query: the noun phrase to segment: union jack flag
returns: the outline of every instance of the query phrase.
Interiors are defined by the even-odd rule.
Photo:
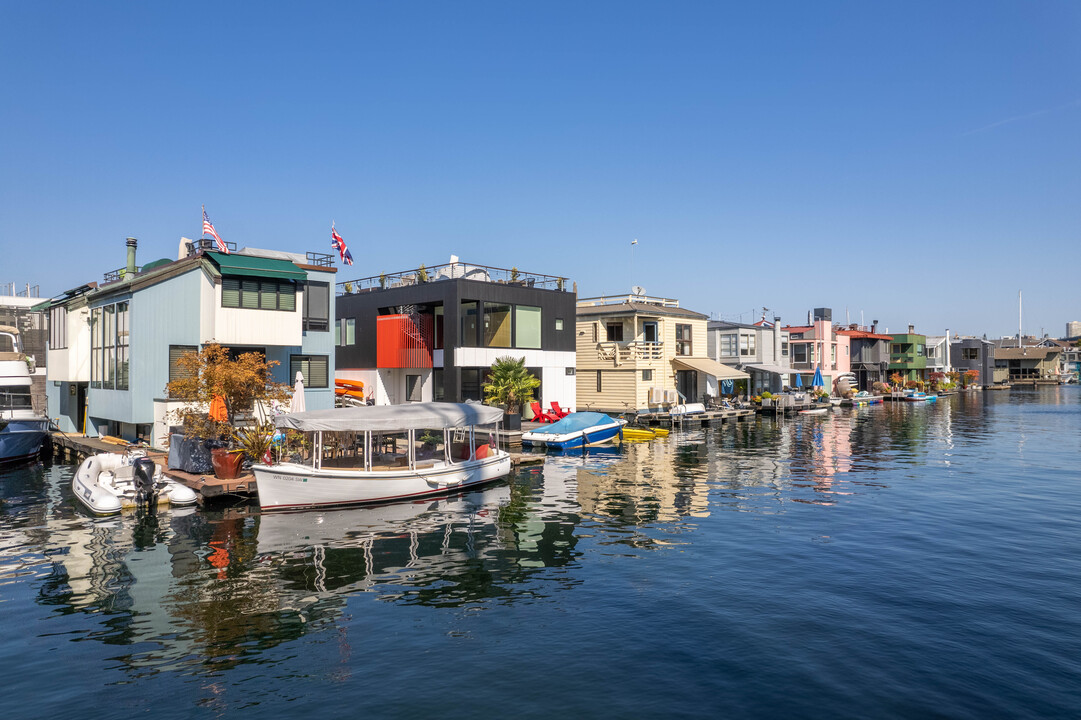
[[[216,243],[218,250],[225,254],[229,254],[228,248],[216,231],[207,214],[204,205],[203,210],[203,234],[212,236]]]
[[[353,265],[353,259],[351,254],[348,249],[344,240],[332,225],[332,248],[339,251],[342,262],[347,265]]]

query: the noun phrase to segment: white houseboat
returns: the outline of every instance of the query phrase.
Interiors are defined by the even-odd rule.
[[[277,429],[305,433],[304,449],[278,464],[258,464],[253,467],[261,507],[264,511],[377,503],[439,495],[502,478],[511,472],[510,454],[498,448],[497,432],[504,413],[501,409],[470,403],[429,403],[389,406],[363,406],[287,414],[274,418]]]

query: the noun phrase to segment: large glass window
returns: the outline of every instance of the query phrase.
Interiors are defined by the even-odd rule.
[[[721,356],[733,356],[737,354],[736,346],[737,344],[737,339],[735,335],[720,335],[720,349],[719,351]]]
[[[434,349],[444,349],[444,332],[445,314],[443,305],[436,305],[433,310],[435,322],[434,323]]]
[[[740,334],[740,356],[754,356],[756,352],[756,337],[752,334]]]
[[[444,368],[433,368],[433,400],[437,402],[441,402],[445,400],[444,372]]]
[[[532,348],[539,349],[541,345],[541,324],[542,320],[540,307],[517,305],[515,309],[515,348]]]
[[[478,401],[482,400],[481,389],[481,370],[478,368],[462,368],[461,373],[461,392],[462,400],[473,400]]]
[[[460,345],[463,347],[478,347],[478,342],[479,314],[478,301],[462,301],[460,305]]]
[[[807,363],[808,359],[807,344],[803,343],[791,344],[792,356],[792,362],[797,363]]]
[[[975,347],[962,347],[962,360],[979,360],[979,348]]]
[[[341,318],[335,325],[335,333],[336,331],[335,344],[338,346],[348,346],[355,345],[355,318]]]
[[[313,282],[308,282],[305,286],[303,329],[307,331],[329,331],[329,283]]]
[[[510,304],[484,302],[484,347],[512,347],[511,340],[511,308]]]
[[[291,355],[289,377],[291,382],[295,378],[298,371],[303,374],[305,388],[328,388],[328,356],[322,355]]]
[[[91,312],[91,388],[127,390],[129,386],[128,369],[129,365],[128,310],[130,304],[127,301],[95,308]]]
[[[63,349],[67,347],[67,309],[64,307],[55,307],[50,310],[49,320],[50,326],[50,346],[52,350]]]

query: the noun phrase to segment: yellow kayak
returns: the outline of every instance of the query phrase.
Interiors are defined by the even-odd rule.
[[[659,437],[664,437],[669,434],[669,430],[664,428],[626,427],[622,430],[624,440],[650,440]]]

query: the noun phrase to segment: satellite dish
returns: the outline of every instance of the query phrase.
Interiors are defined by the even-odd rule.
[[[632,293],[637,296],[644,295],[645,291],[641,286],[632,286]]]

